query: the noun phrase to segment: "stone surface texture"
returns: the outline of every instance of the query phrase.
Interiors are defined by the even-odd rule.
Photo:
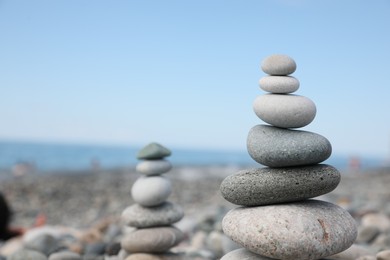
[[[165,252],[182,241],[185,235],[178,229],[174,227],[156,227],[154,228],[140,229],[128,234],[122,239],[121,244],[123,249],[130,253],[161,253]]]
[[[306,131],[285,129],[264,125],[256,125],[250,131],[247,140],[247,146],[248,152],[253,159],[259,163],[271,167],[283,167],[309,165],[320,163],[329,158],[332,151],[331,143],[324,137],[318,134]]]
[[[283,76],[291,74],[296,71],[296,64],[294,60],[290,57],[286,55],[279,54],[275,54],[267,57],[264,59],[261,65],[261,69],[266,73],[270,75]]]
[[[315,117],[316,113],[316,105],[308,98],[303,96],[288,94],[264,94],[266,95],[261,95],[256,98],[253,104],[253,108],[256,115],[265,122],[274,126],[284,128],[298,128],[303,127],[311,123]]]
[[[143,206],[150,207],[159,205],[166,201],[172,191],[172,186],[170,180],[164,177],[160,176],[149,176],[143,177],[138,178],[136,182],[132,185],[131,194],[135,202]]]
[[[130,206],[123,211],[122,216],[122,221],[125,225],[134,227],[141,228],[170,225],[177,222],[183,218],[184,214],[183,209],[179,205],[169,202],[165,202],[159,206],[151,207],[144,207],[140,205],[136,204]]]
[[[271,258],[282,259],[318,259],[338,253],[350,247],[353,243],[357,235],[357,230],[355,221],[347,211],[333,204],[321,201],[313,200],[308,200],[300,202],[256,207],[237,208],[230,211],[223,219],[222,224],[224,233],[232,239],[254,253]]]
[[[298,90],[299,88],[300,82],[295,77],[291,76],[264,76],[266,77],[262,77],[259,81],[260,88],[265,91],[270,93],[283,94],[287,94],[292,93]]]
[[[231,175],[224,179],[220,187],[221,194],[226,200],[237,205],[250,206],[256,206],[287,202],[291,202],[311,198],[328,193],[336,188],[340,181],[340,174],[334,167],[323,164],[309,166],[281,168],[263,168],[243,170],[234,175]]]

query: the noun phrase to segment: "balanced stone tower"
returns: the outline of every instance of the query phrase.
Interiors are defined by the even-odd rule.
[[[137,158],[144,161],[137,164],[136,171],[144,175],[138,178],[133,185],[131,191],[132,198],[137,203],[123,210],[122,219],[125,225],[136,228],[136,230],[130,233],[125,235],[121,242],[122,248],[131,255],[126,259],[140,259],[147,256],[146,254],[160,254],[168,251],[183,240],[184,234],[178,229],[171,225],[182,219],[184,215],[182,208],[178,205],[167,201],[172,191],[171,182],[168,178],[161,176],[172,169],[171,163],[163,158],[171,155],[171,151],[157,143],[151,143],[139,151]]]
[[[267,75],[259,80],[260,88],[269,93],[257,97],[254,103],[254,113],[267,124],[255,125],[250,131],[247,140],[247,148],[250,155],[255,161],[268,167],[244,170],[225,178],[221,184],[220,189],[223,197],[230,202],[242,206],[228,212],[221,223],[225,234],[244,248],[226,254],[222,259],[321,259],[345,250],[352,245],[357,235],[357,229],[355,221],[347,211],[336,205],[318,200],[310,199],[330,192],[336,188],[340,181],[340,173],[332,166],[321,163],[331,156],[331,144],[326,138],[316,133],[293,129],[304,127],[312,122],[316,114],[316,106],[311,100],[303,96],[290,94],[299,89],[299,81],[290,75],[296,70],[296,62],[287,55],[271,55],[264,60],[261,67]]]

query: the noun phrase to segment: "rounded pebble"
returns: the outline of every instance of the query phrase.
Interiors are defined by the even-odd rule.
[[[184,214],[183,209],[179,205],[169,202],[165,202],[159,206],[151,207],[144,207],[140,205],[136,204],[130,206],[123,211],[122,216],[122,220],[125,225],[141,228],[170,225],[177,222],[183,218]]]
[[[386,214],[380,213],[368,213],[363,216],[361,220],[362,224],[362,226],[366,227],[370,226],[377,227],[381,232],[385,232],[390,231],[390,219]]]
[[[256,125],[250,131],[247,140],[247,146],[248,152],[253,159],[259,163],[271,167],[281,167],[298,166],[316,164],[323,162],[331,156],[332,148],[330,142],[324,137],[318,134],[306,131],[285,129],[264,125]]]
[[[255,114],[263,121],[274,126],[284,128],[298,128],[303,127],[309,124],[314,120],[316,113],[316,106],[311,100],[303,96],[284,94],[266,94],[257,97],[254,102],[253,107]]]
[[[51,254],[48,260],[80,260],[82,259],[80,255],[76,253],[67,251],[62,251],[64,252],[59,252]]]
[[[285,94],[292,93],[298,90],[299,88],[300,82],[295,77],[291,76],[264,76],[266,77],[262,77],[259,81],[259,84],[261,89],[267,92],[279,94]]]
[[[141,162],[137,164],[136,169],[137,172],[147,175],[157,175],[165,173],[171,170],[172,166],[170,162],[166,160],[160,159],[162,160],[146,160]]]
[[[150,176],[146,177],[141,177],[137,179],[133,185],[131,190],[131,194],[135,202],[143,206],[148,207],[156,206],[161,204],[166,201],[166,200],[170,195],[172,191],[171,182],[167,178],[159,176]]]
[[[390,250],[386,250],[382,251],[378,253],[377,252],[376,259],[379,260],[390,260]]]
[[[230,252],[222,257],[220,260],[243,260],[271,260],[273,259],[263,256],[261,256],[250,251],[244,248],[241,248]]]
[[[237,205],[252,206],[256,206],[295,201],[311,198],[328,193],[336,188],[340,181],[340,174],[337,169],[331,166],[323,164],[300,167],[276,168],[264,168],[243,170],[233,175],[226,177],[221,184],[220,189],[223,197],[228,201]]]
[[[296,64],[294,60],[290,57],[286,55],[277,54],[266,57],[262,62],[261,67],[264,72],[270,75],[284,76],[287,75],[292,74],[296,69]]]
[[[229,211],[223,219],[222,224],[223,230],[226,235],[249,250],[260,255],[272,258],[281,259],[319,259],[342,251],[350,247],[353,243],[357,235],[357,229],[355,221],[347,211],[338,206],[327,202],[314,200],[307,200],[301,202],[254,207],[240,207]]]
[[[154,228],[140,229],[128,234],[122,239],[121,244],[122,248],[131,253],[161,253],[165,252],[179,243],[183,240],[184,234],[178,229],[174,227],[156,227]]]

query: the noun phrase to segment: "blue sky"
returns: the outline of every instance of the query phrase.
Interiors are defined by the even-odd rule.
[[[252,109],[253,99],[264,93],[258,86],[258,80],[265,75],[260,69],[261,60],[274,53],[287,54],[294,58],[298,68],[294,75],[302,85],[296,93],[312,99],[317,104],[317,115],[312,124],[302,129],[321,134],[329,139],[333,146],[333,154],[390,157],[390,30],[390,4],[388,0],[366,1],[357,0],[337,1],[284,0],[254,1],[208,0],[186,1],[106,1],[52,0],[42,1],[0,0],[0,139],[60,142],[136,145],[157,141],[170,147],[245,150],[247,134],[251,127],[262,122],[257,118]]]

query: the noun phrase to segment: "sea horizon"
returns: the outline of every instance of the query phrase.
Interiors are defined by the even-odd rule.
[[[57,171],[72,171],[89,170],[95,167],[103,169],[134,167],[140,161],[136,159],[136,154],[141,147],[134,145],[85,144],[53,142],[0,140],[0,171],[9,171],[18,165],[29,166],[40,172]],[[255,162],[245,150],[221,149],[179,148],[172,149],[172,156],[168,158],[174,166],[236,166],[259,167],[259,164]],[[332,154],[330,158],[324,162],[333,166],[341,170],[345,170],[351,167],[357,167],[361,169],[375,168],[388,166],[388,162],[383,158],[379,158],[371,156],[354,156],[336,154]]]

